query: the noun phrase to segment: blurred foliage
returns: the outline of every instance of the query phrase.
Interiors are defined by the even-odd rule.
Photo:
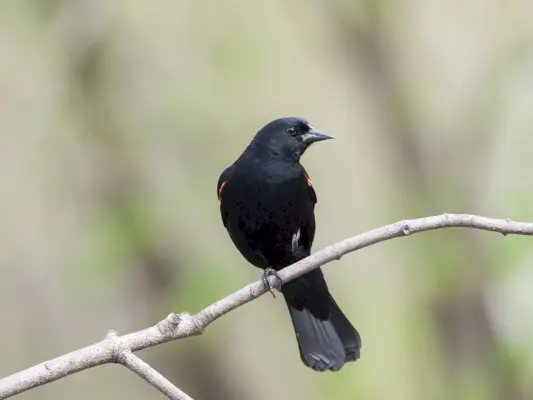
[[[58,0],[42,2],[22,0],[0,2],[0,172],[0,313],[2,317],[0,377],[98,340],[111,328],[122,334],[154,324],[171,311],[196,311],[260,276],[237,254],[220,221],[215,188],[220,171],[234,161],[258,129],[274,118],[291,115],[306,117],[316,126],[334,134],[338,140],[311,150],[303,160],[318,192],[316,249],[341,239],[396,220],[446,212],[461,212],[533,221],[531,137],[533,125],[533,3],[523,0],[446,2],[365,0],[240,2],[165,0],[150,2]],[[192,397],[200,399],[346,399],[528,399],[533,397],[533,299],[531,293],[533,251],[528,238],[498,236],[484,232],[449,230],[425,233],[359,251],[324,269],[332,292],[362,334],[364,346],[361,360],[334,374],[317,374],[302,366],[284,303],[266,296],[220,319],[201,336],[145,350],[142,356]],[[155,398],[155,391],[128,371],[105,365],[20,395],[21,399]]]

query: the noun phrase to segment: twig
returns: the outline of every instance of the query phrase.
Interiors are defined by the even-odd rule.
[[[192,398],[175,386],[167,379],[141,359],[132,353],[131,349],[124,346],[117,334],[116,331],[110,330],[105,338],[114,342],[116,362],[126,367],[138,375],[165,395],[172,400],[193,400]]]
[[[170,400],[193,400],[192,398],[175,386],[167,379],[148,364],[134,354],[129,350],[124,352],[121,358],[120,363],[128,368],[144,379],[153,386],[157,388],[160,392],[166,395]]]
[[[329,246],[298,262],[280,271],[279,275],[283,282],[287,282],[329,262],[340,259],[343,255],[380,242],[425,231],[455,227],[470,228],[502,233],[533,236],[533,223],[515,222],[508,219],[497,219],[465,214],[443,214],[436,216],[402,221],[375,229],[355,236]],[[210,305],[198,313],[192,316],[187,313],[171,314],[155,326],[119,337],[120,343],[132,352],[174,340],[202,333],[207,326],[220,317],[237,308],[263,295],[267,290],[259,280]],[[26,369],[0,380],[0,400],[44,384],[49,383],[73,373],[107,363],[116,362],[115,340],[106,339],[100,342]],[[271,277],[271,285],[275,286],[276,277]]]

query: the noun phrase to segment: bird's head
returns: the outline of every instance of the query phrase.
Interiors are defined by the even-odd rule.
[[[285,157],[293,158],[299,160],[302,155],[309,146],[316,142],[334,138],[331,136],[319,131],[308,123],[305,119],[293,117],[288,117],[275,120],[269,123],[260,130],[255,136],[252,143],[263,148],[267,148],[270,154]]]

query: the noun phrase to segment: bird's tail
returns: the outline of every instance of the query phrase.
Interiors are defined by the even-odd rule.
[[[317,273],[312,272],[310,276],[305,275],[283,286],[282,291],[288,306],[295,331],[302,361],[307,366],[317,371],[323,371],[327,370],[338,371],[346,362],[355,361],[360,357],[361,339],[359,334],[343,313],[329,293],[321,271]]]

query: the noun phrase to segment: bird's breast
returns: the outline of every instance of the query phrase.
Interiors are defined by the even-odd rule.
[[[242,176],[236,175],[224,190],[227,197],[222,200],[226,202],[225,206],[230,209],[229,216],[233,216],[238,219],[239,228],[249,231],[254,231],[266,225],[270,225],[292,229],[297,228],[303,221],[310,205],[308,191],[305,180],[296,179],[292,176],[275,171],[263,171],[256,172],[252,170]]]

